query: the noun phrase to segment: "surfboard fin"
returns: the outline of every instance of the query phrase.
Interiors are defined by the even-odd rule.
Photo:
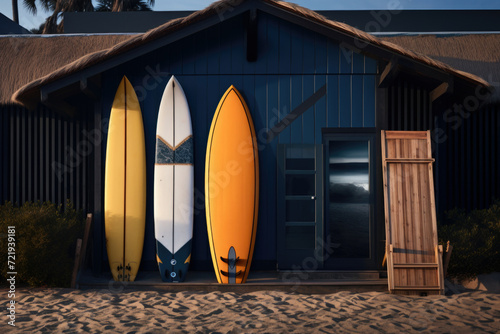
[[[236,256],[236,252],[233,246],[231,246],[228,252],[228,257],[223,259],[222,255],[220,258],[223,262],[228,264],[228,272],[221,270],[221,274],[228,277],[228,284],[232,284],[236,283],[236,277],[242,274],[241,270],[237,272],[236,271],[236,264],[238,260],[239,262],[239,257]]]
[[[220,271],[223,276],[230,277],[231,275],[231,273],[221,270]],[[242,272],[244,271],[240,270],[233,275],[236,277],[240,276],[244,273]]]
[[[233,260],[225,258],[221,256],[220,258],[223,262],[228,264],[229,266],[234,267],[237,262],[239,261],[239,257],[237,257],[237,258]]]

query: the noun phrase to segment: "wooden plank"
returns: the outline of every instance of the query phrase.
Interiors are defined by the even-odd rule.
[[[302,75],[291,75],[291,110],[295,110],[296,108],[304,102],[302,98]],[[299,116],[291,125],[291,143],[302,143],[303,137],[303,127],[302,116]]]
[[[364,72],[366,74],[377,75],[377,62],[376,60],[366,56],[364,56],[365,60],[364,58],[365,65]]]
[[[391,244],[387,246],[388,260],[388,274],[389,280],[388,278],[389,286],[389,290],[392,291],[393,291],[395,286],[394,281],[394,268],[393,264],[394,262],[393,249],[393,245]]]
[[[303,41],[304,39],[302,31],[297,29],[292,29],[291,32],[291,65],[290,63],[291,68],[290,70],[293,75],[303,74]]]
[[[419,164],[417,163],[426,164],[431,163],[435,161],[435,159],[421,158],[388,158],[384,160],[387,162],[385,163],[404,163]]]
[[[393,267],[391,263],[391,258],[392,254],[390,252],[390,245],[386,242],[385,252],[384,256],[384,260],[385,260],[387,265],[388,283],[388,290],[391,291],[392,291],[392,281],[394,277],[393,273],[390,271],[394,268]]]
[[[453,248],[453,245],[450,244],[450,241],[447,241],[447,246],[445,254],[444,262],[443,267],[443,278],[446,278],[447,276],[447,272]]]
[[[394,139],[427,139],[427,133],[422,131],[386,131],[386,136],[387,140]]]
[[[397,62],[397,59],[393,59],[395,60],[390,61],[385,67],[380,76],[379,83],[379,87],[386,87],[390,85],[394,82],[398,75],[400,71],[400,67]]]
[[[231,64],[232,66],[231,57],[231,42],[229,34],[231,34],[225,29],[231,28],[222,24],[220,25],[219,46],[220,50],[219,57],[219,70],[221,75],[226,75],[231,74]],[[227,89],[229,87],[229,86],[225,88]]]
[[[340,73],[343,74],[347,74],[351,75],[352,74],[353,56],[353,51],[345,47],[348,45],[344,43],[339,44],[340,52]]]
[[[331,39],[328,39],[327,44],[327,55],[328,59],[327,64],[328,69],[327,70],[329,74],[336,74],[340,73],[340,69],[339,68],[340,64],[340,60],[339,57],[340,53],[338,44],[333,42]]]
[[[231,74],[241,75],[243,72],[243,63],[247,62],[246,56],[247,58],[246,50],[245,39],[243,31],[245,31],[245,20],[236,20],[231,23],[230,30],[228,35],[231,40]],[[196,55],[196,52],[191,53]]]
[[[443,265],[442,261],[443,253],[443,249],[442,245],[437,245],[435,249],[437,262],[438,263],[437,276],[437,281],[441,291],[439,292],[444,295],[444,280]]]
[[[280,121],[267,133],[267,141],[269,142],[279,135],[279,143],[282,144],[291,143],[291,128],[289,125],[295,120],[289,116],[293,110],[291,108],[291,80],[289,75],[279,75],[279,94],[278,109],[272,110],[273,115],[271,115]]]
[[[76,288],[76,281],[79,268],[80,261],[80,257],[82,244],[82,239],[77,239],[75,254],[74,268],[73,269],[71,284],[71,288]]]
[[[351,75],[339,75],[339,105],[340,123],[340,127],[348,127],[346,128],[352,127],[352,108],[351,104],[352,102],[352,98]]]
[[[257,59],[258,55],[258,24],[257,9],[251,9],[248,14],[248,18],[246,19],[246,23],[245,27],[246,31],[246,57],[247,63],[252,63]]]
[[[406,263],[404,264],[393,264],[393,267],[396,268],[437,268],[439,264],[435,263]]]
[[[432,164],[432,152],[430,138],[430,131],[420,132],[382,131],[382,156],[384,184],[384,199],[389,203],[384,203],[384,208],[386,215],[386,243],[388,279],[390,292],[405,291],[409,293],[414,290],[443,292],[444,287],[442,258],[437,256],[442,254],[442,248],[437,243],[437,229]]]
[[[363,78],[363,127],[376,127],[375,117],[376,119],[376,93],[377,89],[375,88],[375,84],[376,76],[372,75],[364,75]]]
[[[450,82],[444,82],[442,83],[430,92],[429,97],[430,95],[430,100],[433,102],[440,98],[444,96],[447,96],[453,93],[454,89],[453,80],[448,81]]]
[[[289,74],[291,71],[291,62],[294,56],[295,56],[292,52],[292,47],[291,49],[292,42],[290,29],[289,25],[284,22],[280,22],[279,29],[279,51],[280,55],[279,60],[279,74]]]
[[[338,90],[339,82],[339,75],[328,75],[327,78],[327,106],[328,114],[327,116],[328,120],[327,127],[339,127],[339,88]],[[337,68],[338,70],[338,63]]]
[[[415,222],[421,221],[421,209],[422,211],[420,200],[420,179],[418,171],[419,165],[415,164],[411,164],[412,182],[412,194],[413,218]],[[421,230],[417,225],[413,231],[414,244],[416,248],[421,248],[422,237]],[[412,148],[411,146],[412,154],[411,159],[417,159],[419,153],[418,144],[416,141],[412,141]],[[415,270],[415,278],[416,282],[422,282],[424,279],[424,271],[420,270]],[[415,263],[422,263],[422,258],[421,254],[416,253],[414,259]]]
[[[269,18],[267,22],[267,42],[266,47],[270,47],[270,51],[265,50],[266,56],[261,58],[267,58],[267,73],[276,74],[279,67],[280,58],[280,54],[278,50],[279,45],[279,23],[281,22],[272,18]]]
[[[395,239],[393,242],[394,246],[399,249],[405,249],[405,226],[404,222],[405,214],[405,209],[403,205],[396,205],[399,203],[404,204],[403,172],[402,165],[398,164],[396,167],[396,172],[393,179],[397,189],[398,195],[394,204],[398,213],[398,217],[399,219],[392,224],[391,223],[392,227],[397,227],[397,233]],[[403,284],[408,285],[407,276],[407,271],[403,270],[398,272],[398,275],[396,281],[397,285]],[[401,140],[396,140],[396,156],[401,158],[402,154],[402,149]],[[406,252],[398,252],[397,262],[407,261]]]
[[[208,28],[206,32],[208,40],[206,53],[204,53],[204,57],[206,60],[206,69],[207,67],[206,73],[210,75],[211,74],[220,74],[219,70],[220,62],[219,60],[220,56],[220,47],[219,49],[220,40],[219,39],[220,33],[219,29],[220,25],[216,25],[216,26]],[[172,62],[167,60],[164,62],[169,64]],[[172,72],[172,69],[169,70]]]
[[[363,115],[363,75],[353,75],[351,81],[352,79],[352,100],[351,104],[352,106],[352,110],[351,121],[352,127],[363,127],[364,122]]]
[[[311,74],[315,74],[315,46],[314,44],[315,34],[305,29],[303,33],[304,34],[303,45],[303,65],[302,70],[304,75]]]
[[[327,73],[327,38],[322,35],[314,34],[315,46],[315,62],[314,69],[316,74],[322,75]]]
[[[365,70],[365,66],[364,61],[365,57],[361,54],[356,52],[353,52],[352,62],[353,60],[352,69],[352,73],[355,74],[364,74]]]
[[[195,35],[196,43],[197,50],[195,60],[195,71],[198,75],[207,74],[208,68],[208,59],[207,55],[209,54],[208,47],[208,39],[210,35],[208,35],[208,31],[204,30]],[[168,64],[168,61],[164,60],[163,62]]]
[[[303,135],[303,144],[314,144],[315,140],[315,129],[314,131],[315,123],[315,109],[313,104],[302,115],[303,123],[303,127],[302,131]],[[321,96],[319,95],[315,95],[314,88],[314,75],[303,75],[303,81],[302,92],[304,101],[308,101],[310,99],[314,96]],[[326,94],[326,87],[322,86],[320,90]],[[317,98],[315,102],[319,100]]]
[[[437,227],[436,206],[434,193],[433,168],[431,163],[428,167],[429,173],[429,183],[430,204],[431,206],[430,211],[432,222],[433,242],[434,246],[438,244]],[[431,139],[430,130],[427,130],[427,146],[429,158],[431,155],[432,150],[431,143]]]
[[[390,218],[389,197],[388,199],[389,194],[388,177],[387,178],[388,173],[387,164],[385,159],[387,154],[386,149],[387,145],[385,145],[385,132],[383,129],[381,132],[381,140],[383,144],[381,146],[381,152],[383,159],[382,158],[383,166],[383,174],[384,196],[384,202],[385,222],[385,226],[386,236],[389,236],[389,226]],[[390,242],[389,238],[386,238],[386,247]],[[387,256],[387,251],[386,254]]]
[[[326,75],[318,74],[320,75],[315,75],[315,81],[314,85],[316,90],[321,87],[325,86],[325,96],[321,97],[315,104],[314,108],[315,116],[315,144],[322,144],[322,128],[327,127],[328,120],[327,117],[326,101],[327,99],[326,94],[327,90],[326,83]]]
[[[439,291],[441,290],[440,286],[429,286],[424,285],[420,286],[396,286],[395,285],[394,290],[399,290],[418,291],[422,290],[427,291]]]
[[[80,268],[83,268],[83,266],[85,262],[86,252],[89,238],[92,224],[92,219],[93,217],[91,213],[88,213],[87,215],[85,227],[84,232],[84,236],[82,242],[82,248],[81,255]]]
[[[390,261],[390,257],[393,255],[389,253],[390,237],[390,221],[391,213],[389,203],[389,196],[390,194],[389,189],[388,172],[388,168],[387,164],[385,160],[387,156],[386,147],[385,131],[383,129],[381,132],[381,140],[382,144],[381,147],[383,174],[384,198],[385,225],[386,245],[385,249],[385,254],[384,259],[387,259],[387,271],[391,270],[393,267]],[[391,290],[391,284],[393,277],[392,272],[388,276],[388,286],[390,292]]]

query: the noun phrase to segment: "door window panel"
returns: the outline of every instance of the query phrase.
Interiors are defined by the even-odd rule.
[[[329,142],[328,163],[328,190],[329,194],[328,213],[328,227],[334,247],[333,257],[340,258],[368,258],[370,254],[370,150],[369,140],[333,140]]]

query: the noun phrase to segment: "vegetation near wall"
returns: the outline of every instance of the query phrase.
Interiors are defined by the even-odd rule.
[[[15,226],[15,260],[16,284],[28,284],[32,286],[47,286],[66,287],[70,286],[75,250],[76,240],[82,235],[84,220],[82,213],[75,210],[72,204],[68,201],[66,207],[58,206],[49,202],[39,203],[26,203],[20,207],[16,207],[12,203],[8,202],[0,206],[0,273],[1,285],[5,285],[8,271],[14,271],[8,269],[8,226]]]
[[[465,280],[470,279],[480,274],[485,274],[493,272],[500,272],[500,201],[497,201],[487,209],[477,210],[467,213],[463,210],[452,210],[446,213],[446,217],[438,225],[438,234],[441,244],[445,244],[448,239],[453,246],[453,249],[448,269],[449,276],[461,280]]]

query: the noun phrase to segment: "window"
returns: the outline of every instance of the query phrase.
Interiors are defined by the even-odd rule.
[[[337,259],[369,259],[372,255],[374,217],[373,213],[375,193],[374,170],[374,149],[375,133],[362,133],[358,131],[348,132],[336,132],[324,134],[325,150],[325,230],[327,240],[330,240],[330,245],[333,251],[328,262],[333,263]]]

